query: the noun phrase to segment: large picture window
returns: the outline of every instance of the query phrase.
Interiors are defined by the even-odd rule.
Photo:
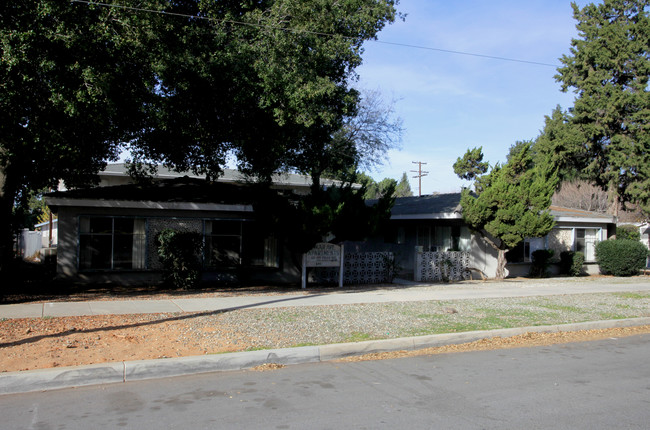
[[[102,217],[80,217],[79,258],[79,269],[84,270],[122,270],[145,269],[145,220],[134,218]]]
[[[456,251],[469,252],[471,247],[471,235],[469,229],[465,226],[418,226],[416,233],[416,245],[426,252],[431,251],[436,251],[440,252],[447,251]]]
[[[278,242],[276,238],[266,233],[253,221],[227,220],[213,220],[205,222],[206,258],[206,263],[209,267],[222,268],[229,268],[242,266],[251,267],[268,267],[279,268],[279,261]]]

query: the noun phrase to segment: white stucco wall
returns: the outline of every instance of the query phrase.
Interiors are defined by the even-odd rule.
[[[480,235],[472,234],[471,242],[470,263],[470,267],[481,270],[488,278],[494,278],[496,275],[498,256],[497,251],[484,240]],[[506,277],[509,271],[506,268]]]

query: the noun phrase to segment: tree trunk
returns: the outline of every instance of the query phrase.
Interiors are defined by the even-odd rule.
[[[497,266],[496,274],[495,276],[497,280],[501,280],[505,279],[505,268],[507,260],[506,259],[506,253],[509,251],[505,249],[498,249]]]
[[[27,170],[25,166],[19,167],[12,163],[8,162],[0,167],[0,268],[0,275],[6,278],[13,276],[10,272],[13,267],[14,259],[13,243],[14,239],[14,233],[16,229],[16,220],[13,213],[15,201],[18,195],[21,183]],[[2,296],[8,286],[0,287],[0,296]]]
[[[321,192],[321,172],[315,169],[313,169],[311,173],[312,184],[311,185],[311,191],[312,195],[316,196],[317,195]]]
[[[497,267],[495,275],[495,279],[500,280],[505,279],[505,267],[507,262],[506,257],[506,253],[510,250],[506,249],[502,249],[501,246],[503,246],[503,242],[499,240],[499,245],[493,240],[489,238],[487,231],[481,229],[480,233],[483,240],[494,249],[497,251]]]
[[[0,169],[3,185],[0,189],[0,273],[4,277],[9,276],[8,271],[13,260],[13,230],[14,222],[12,214],[13,208],[13,204],[16,194],[15,189],[12,188],[7,180],[6,174]],[[0,297],[4,292],[0,288]]]

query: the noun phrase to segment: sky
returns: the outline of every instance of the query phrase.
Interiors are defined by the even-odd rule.
[[[561,55],[569,54],[571,39],[578,36],[570,2],[565,0],[401,0],[397,10],[407,15],[405,21],[398,21],[384,28],[378,35],[378,42],[369,41],[364,45],[363,64],[356,70],[359,76],[358,87],[379,90],[386,101],[395,100],[394,111],[403,121],[405,133],[400,151],[389,151],[387,162],[380,168],[370,173],[377,181],[387,177],[398,179],[407,171],[413,193],[418,195],[418,181],[411,171],[419,169],[416,161],[423,162],[422,170],[430,172],[422,180],[422,194],[456,192],[470,183],[461,180],[454,174],[452,165],[467,149],[482,146],[485,158],[491,165],[504,161],[509,148],[517,141],[535,139],[543,127],[545,118],[559,104],[565,109],[573,105],[574,93],[562,93],[554,77]],[[550,64],[556,67],[508,61],[395,45],[389,43],[412,45]],[[575,2],[582,7],[590,1],[582,0]]]

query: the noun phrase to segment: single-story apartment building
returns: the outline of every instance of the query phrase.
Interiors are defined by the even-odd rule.
[[[204,262],[206,279],[246,278],[278,283],[299,283],[301,270],[299,260],[283,246],[283,240],[262,230],[255,218],[254,207],[256,197],[250,184],[239,182],[208,182],[203,178],[177,177],[170,179],[162,179],[146,184],[127,184],[57,192],[46,195],[46,202],[58,216],[58,242],[57,273],[62,277],[83,280],[129,282],[148,282],[159,279],[162,266],[157,254],[156,235],[165,228],[196,232],[203,236],[205,245]],[[496,274],[497,252],[463,222],[460,204],[460,193],[448,193],[396,199],[388,226],[381,234],[361,242],[345,243],[345,253],[392,252],[399,270],[397,276],[413,279],[424,279],[427,268],[418,263],[420,253],[456,251],[463,256],[463,264],[491,277]],[[607,239],[615,232],[616,220],[613,216],[572,209],[550,207],[557,224],[545,238],[528,238],[518,247],[509,252],[507,269],[512,277],[529,273],[532,253],[538,249],[554,249],[557,257],[564,250],[583,251],[586,257],[585,272],[598,273],[594,251],[596,242]],[[273,192],[283,193],[289,190],[276,187]]]
[[[58,216],[57,274],[61,277],[84,281],[111,281],[125,283],[158,281],[163,268],[157,253],[156,235],[166,228],[202,234],[205,241],[204,267],[207,279],[212,276],[222,279],[246,277],[253,280],[257,276],[268,282],[297,282],[300,278],[300,271],[278,239],[260,229],[253,212],[256,195],[254,189],[244,184],[215,182],[192,178],[182,177],[142,185],[130,184],[53,192],[45,196],[47,204]]]
[[[478,235],[471,231],[463,221],[460,203],[461,193],[449,193],[397,198],[393,208],[389,227],[381,237],[370,238],[366,241],[346,244],[346,249],[352,252],[383,250],[393,252],[400,270],[400,276],[413,279],[423,279],[418,272],[426,269],[417,266],[417,254],[423,252],[457,251],[469,253],[469,266],[482,272],[488,277],[495,277],[497,262],[497,252]],[[595,252],[595,244],[599,241],[606,240],[615,233],[616,223],[615,217],[598,213],[552,206],[549,211],[555,219],[555,226],[549,234],[542,238],[528,238],[516,248],[507,253],[508,263],[506,267],[510,276],[521,276],[529,274],[533,251],[540,249],[553,249],[557,259],[562,251],[580,251],[585,253],[585,263],[584,270],[588,273],[598,273]]]

